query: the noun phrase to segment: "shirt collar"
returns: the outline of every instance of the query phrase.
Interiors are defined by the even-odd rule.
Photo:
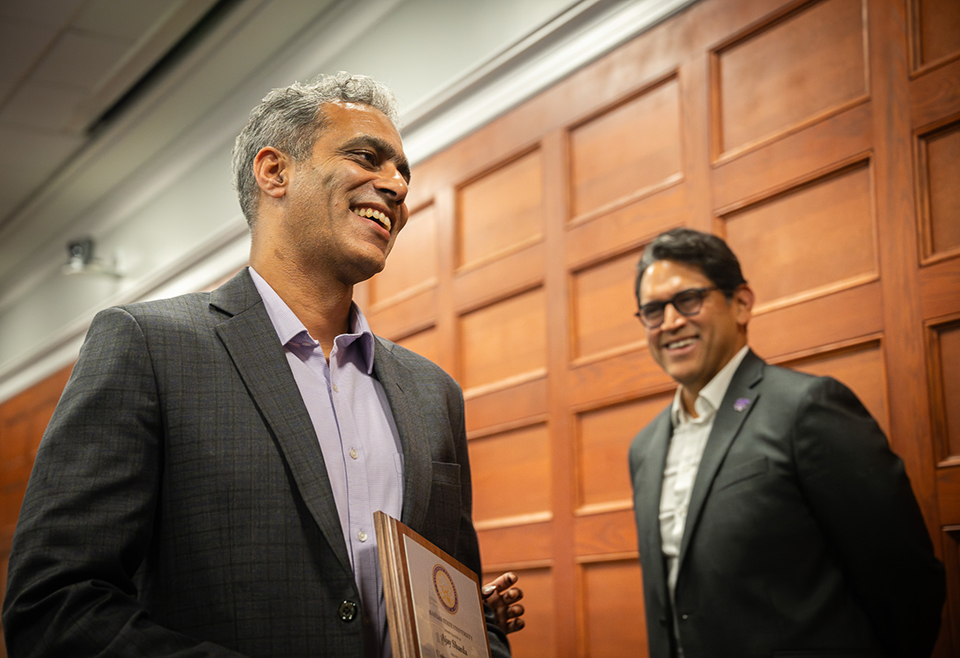
[[[700,392],[695,402],[695,408],[699,417],[707,416],[719,408],[736,371],[749,350],[749,346],[743,346]],[[682,387],[678,387],[674,397],[671,412],[674,428],[690,418],[682,406],[681,393]]]
[[[252,267],[248,268],[252,279],[264,303],[265,308],[281,344],[285,346],[292,342],[299,347],[319,347],[302,322],[270,285]],[[355,303],[351,303],[350,320],[350,333],[336,336],[333,351],[346,350],[354,344],[359,351],[367,374],[371,374],[373,370],[374,348],[374,337],[365,317],[359,308]]]

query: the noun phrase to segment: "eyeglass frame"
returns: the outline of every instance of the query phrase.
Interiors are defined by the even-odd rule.
[[[668,299],[661,302],[648,302],[647,304],[641,305],[639,310],[634,313],[644,327],[651,330],[659,328],[663,323],[665,319],[665,310],[668,305],[673,306],[676,311],[681,315],[685,317],[693,317],[700,313],[707,293],[717,290],[723,291],[721,287],[714,285],[714,286],[698,288],[690,288],[680,291]],[[696,292],[699,298],[699,303],[695,311],[689,312],[685,312],[678,308],[675,302],[677,298],[692,292]],[[644,318],[643,313],[643,307],[649,308],[659,306],[664,315],[659,323],[652,325],[648,324]]]

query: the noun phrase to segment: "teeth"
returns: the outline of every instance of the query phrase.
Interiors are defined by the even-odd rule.
[[[667,343],[666,346],[669,349],[676,349],[684,347],[693,343],[695,339],[691,337]]]
[[[373,219],[380,223],[390,232],[392,225],[391,220],[386,215],[379,211],[371,208],[358,208],[351,211],[359,216]]]

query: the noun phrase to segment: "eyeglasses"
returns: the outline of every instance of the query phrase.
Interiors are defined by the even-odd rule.
[[[665,301],[650,302],[641,306],[639,312],[635,313],[645,327],[649,329],[654,329],[662,325],[665,315],[665,309],[667,305],[673,305],[677,312],[686,317],[691,317],[700,312],[706,294],[714,290],[719,290],[718,286],[701,288],[693,288],[681,291]]]

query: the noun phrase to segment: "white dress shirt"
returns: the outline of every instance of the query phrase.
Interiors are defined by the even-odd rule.
[[[735,372],[747,353],[748,347],[744,346],[714,377],[700,392],[694,404],[697,417],[693,417],[684,410],[681,397],[681,386],[677,390],[671,408],[673,430],[665,465],[659,512],[662,547],[668,571],[668,587],[672,609],[675,609],[674,598],[679,566],[679,553],[685,526],[687,512],[698,468],[719,407]],[[678,642],[678,653],[682,657],[682,649],[679,644],[679,627],[674,618],[674,627]]]

